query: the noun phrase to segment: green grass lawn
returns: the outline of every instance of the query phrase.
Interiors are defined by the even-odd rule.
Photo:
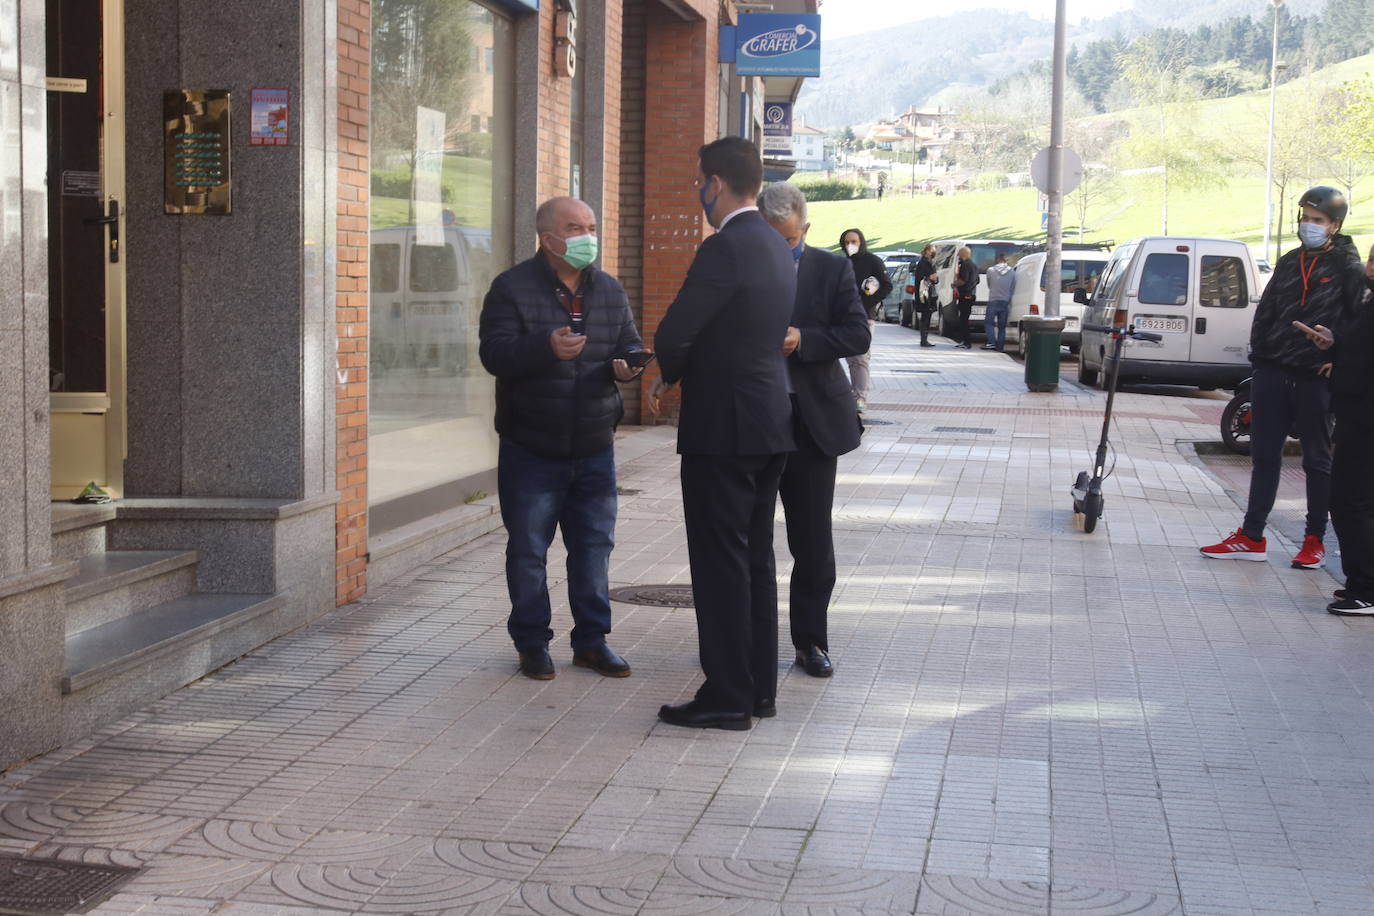
[[[491,206],[492,164],[489,160],[451,155],[445,156],[442,180],[450,198],[441,206],[454,212],[458,225],[490,226],[492,217]],[[371,227],[379,228],[413,223],[409,201],[401,198],[374,196],[371,200]]]

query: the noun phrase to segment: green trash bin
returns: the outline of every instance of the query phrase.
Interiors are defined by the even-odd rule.
[[[1025,355],[1025,382],[1030,392],[1056,392],[1059,382],[1061,334],[1066,323],[1060,317],[1026,316],[1021,323],[1022,345]]]

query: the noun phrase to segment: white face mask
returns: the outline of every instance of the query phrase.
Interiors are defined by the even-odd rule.
[[[850,257],[857,253],[859,249],[859,244],[851,242],[845,245],[844,248],[846,252]]]

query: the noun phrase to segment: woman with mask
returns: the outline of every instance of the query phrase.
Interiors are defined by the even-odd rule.
[[[892,284],[883,261],[876,255],[868,251],[864,234],[857,228],[844,230],[840,238],[840,247],[851,263],[861,299],[869,321],[870,335],[874,327],[880,302],[892,291]],[[871,347],[869,352],[846,358],[853,392],[860,412],[864,412],[871,384],[869,368]]]
[[[920,346],[929,348],[936,346],[928,340],[931,313],[939,306],[936,291],[935,245],[928,244],[923,248],[921,257],[913,267],[911,276],[915,294],[915,307],[919,314]]]

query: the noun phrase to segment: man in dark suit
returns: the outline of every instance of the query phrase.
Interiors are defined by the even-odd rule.
[[[684,283],[659,326],[655,339],[662,379],[648,400],[653,411],[666,385],[683,382],[678,436],[687,538],[704,682],[691,702],[661,707],[658,717],[672,725],[703,728],[750,729],[753,715],[774,716],[777,673],[777,594],[772,522],[786,454],[794,448],[786,366],[780,343],[786,335],[796,290],[795,264],[785,242],[761,217],[754,202],[763,178],[759,149],[741,137],[726,137],[701,147],[696,185],[707,221],[719,231],[701,244]]]
[[[837,576],[831,522],[838,456],[859,446],[861,430],[856,401],[839,359],[867,352],[871,342],[869,323],[848,259],[804,244],[809,226],[805,196],[794,184],[778,183],[765,188],[757,200],[764,219],[786,240],[797,263],[797,296],[783,348],[790,375],[796,450],[788,456],[780,487],[787,528],[788,545],[794,561],[789,594],[790,631],[798,665],[813,677],[830,677],[834,668],[828,654],[827,611]]]

